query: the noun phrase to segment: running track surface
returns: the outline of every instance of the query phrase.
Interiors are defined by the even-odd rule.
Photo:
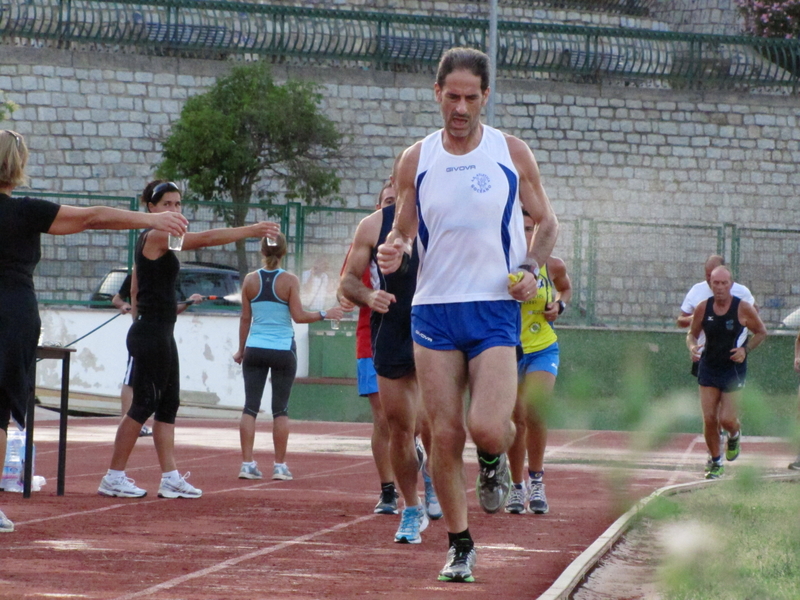
[[[552,431],[549,435],[545,482],[551,510],[548,515],[485,515],[478,506],[472,485],[468,491],[470,527],[479,556],[473,585],[437,582],[448,545],[444,521],[431,522],[420,545],[402,545],[392,542],[400,517],[372,514],[380,489],[369,449],[370,424],[293,422],[287,461],[295,479],[289,482],[268,480],[272,465],[270,421],[258,422],[256,457],[266,478],[260,481],[238,480],[240,459],[237,421],[182,419],[176,429],[176,455],[181,472],[192,471],[189,481],[205,492],[200,500],[169,500],[156,497],[160,474],[151,438],[139,438],[126,473],[150,493],[143,499],[105,498],[96,491],[110,459],[117,420],[113,418],[71,418],[68,436],[66,496],[56,497],[57,421],[38,421],[36,428],[36,474],[45,476],[48,483],[28,500],[17,493],[0,493],[0,508],[17,524],[15,533],[0,535],[0,599],[52,598],[194,600],[312,599],[365,597],[402,599],[536,598],[550,586],[560,573],[636,500],[661,487],[700,479],[706,458],[703,440],[695,434],[678,434],[654,451],[633,451],[629,434],[603,431]],[[774,472],[784,472],[792,450],[778,439],[744,438],[741,457],[727,472],[754,462]],[[468,445],[465,455],[468,480],[474,482],[478,469],[473,446]]]

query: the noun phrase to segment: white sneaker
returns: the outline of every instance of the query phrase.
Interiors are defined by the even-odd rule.
[[[123,476],[113,479],[109,475],[105,475],[102,479],[98,490],[98,494],[111,497],[124,497],[133,498],[144,497],[147,492],[143,489],[136,486],[134,480]]]
[[[242,463],[240,471],[238,478],[243,479],[258,480],[262,479],[262,473],[257,467],[257,462],[252,465]]]
[[[1,510],[0,513],[0,533],[9,533],[14,531],[14,523],[7,518]]]
[[[190,471],[185,474],[176,481],[166,478],[162,478],[159,488],[158,496],[164,498],[198,498],[202,496],[202,490],[195,488],[185,480],[190,476]]]
[[[293,479],[292,475],[285,463],[283,464],[275,464],[273,468],[273,472],[272,477],[273,480],[283,480],[288,481]]]

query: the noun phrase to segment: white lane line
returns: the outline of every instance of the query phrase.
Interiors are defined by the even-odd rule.
[[[683,465],[689,462],[689,458],[693,453],[695,447],[700,441],[704,442],[704,438],[701,436],[696,436],[691,442],[681,456],[676,465],[673,473],[670,477],[665,487],[673,486],[677,480],[679,476],[683,473],[682,469]]]
[[[145,506],[153,503],[170,501],[160,498],[149,499],[151,500],[136,499],[99,508],[56,515],[23,521],[15,521],[15,527],[33,524],[94,514],[117,509]],[[278,480],[271,480],[251,485],[204,492],[204,496],[261,489],[270,485],[284,483]],[[373,462],[364,460],[351,465],[326,470],[302,477],[304,479],[309,479],[321,477],[355,468],[360,468]]]
[[[236,565],[241,562],[267,555],[291,546],[301,544],[317,538],[358,524],[376,518],[377,514],[370,514],[345,523],[341,523],[332,527],[297,537],[270,547],[248,553],[241,556],[223,561],[215,565],[164,582],[140,591],[117,597],[113,600],[129,600],[149,595],[175,587],[188,581],[220,571]]]
[[[560,450],[567,448],[579,442],[589,439],[598,435],[604,432],[596,431],[580,437],[560,445],[553,447],[548,448],[545,453],[545,457],[549,457],[551,456]]]

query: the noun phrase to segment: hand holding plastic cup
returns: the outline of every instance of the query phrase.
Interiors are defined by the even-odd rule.
[[[184,237],[183,235],[179,236],[175,236],[169,233],[168,242],[168,246],[169,250],[176,251],[181,251],[183,243]]]

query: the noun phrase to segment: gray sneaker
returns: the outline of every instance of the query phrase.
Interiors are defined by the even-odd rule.
[[[257,464],[250,465],[246,464],[242,464],[238,478],[243,479],[257,480],[262,479],[262,472],[257,468]]]
[[[524,487],[518,489],[516,486],[512,486],[505,505],[505,512],[512,514],[521,514],[525,512],[525,499],[526,491]]]
[[[476,491],[479,503],[486,513],[496,513],[504,506],[512,485],[510,473],[508,467],[506,455],[502,454],[491,463],[487,464],[479,457],[480,472],[476,482]]]
[[[540,482],[529,482],[528,501],[528,512],[536,514],[545,514],[549,512],[549,506],[547,502],[544,489],[545,485]]]
[[[797,459],[793,462],[788,465],[788,468],[792,470],[799,471],[800,471],[800,455],[798,455]]]
[[[387,514],[394,515],[399,513],[397,499],[398,501],[398,493],[393,487],[391,491],[383,492],[382,490],[379,501],[376,505],[373,512],[376,514]]]
[[[189,471],[185,475],[179,478],[177,482],[170,479],[162,478],[158,492],[158,496],[162,498],[186,498],[193,499],[202,497],[202,490],[195,488],[185,480],[191,475]]]
[[[7,518],[1,510],[0,513],[0,533],[9,533],[14,531],[14,523]]]
[[[124,497],[133,498],[144,497],[147,492],[143,489],[136,486],[134,480],[123,476],[112,480],[107,474],[102,479],[98,491],[99,495],[111,497]]]
[[[450,546],[447,555],[446,563],[438,577],[438,581],[457,582],[474,582],[472,571],[476,563],[476,552],[474,548],[465,549],[454,546]]]
[[[292,473],[289,470],[286,464],[274,464],[272,478],[274,480],[282,480],[289,481],[293,479]]]

